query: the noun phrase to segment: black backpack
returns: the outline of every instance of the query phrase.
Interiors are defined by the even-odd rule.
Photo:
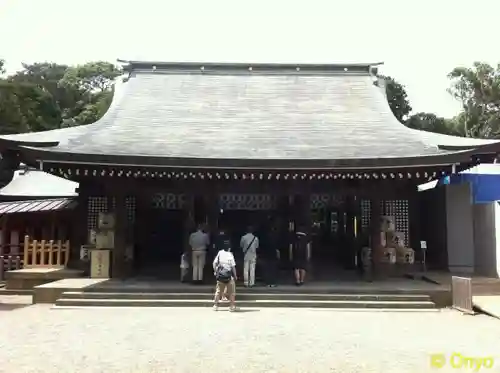
[[[224,283],[227,283],[231,281],[232,275],[232,269],[229,269],[225,267],[220,266],[219,263],[219,256],[218,259],[215,276],[217,281]]]

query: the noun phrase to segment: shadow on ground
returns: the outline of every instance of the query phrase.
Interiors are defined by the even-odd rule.
[[[24,308],[29,306],[32,304],[23,304],[5,303],[0,303],[0,312],[3,311],[11,311]]]

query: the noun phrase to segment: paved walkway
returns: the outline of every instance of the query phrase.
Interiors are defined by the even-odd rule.
[[[105,373],[143,373],[156,372],[195,373],[199,372],[292,373],[340,372],[345,373],[406,373],[474,371],[470,369],[453,369],[448,366],[438,370],[430,368],[429,355],[433,353],[460,353],[469,357],[497,357],[493,369],[481,368],[481,372],[500,372],[500,351],[498,347],[500,332],[500,321],[486,316],[464,316],[454,311],[428,312],[383,312],[280,309],[265,309],[248,312],[230,313],[205,309],[53,309],[45,304],[20,308],[0,308],[1,331],[0,336],[0,372],[19,373],[42,372],[49,373]],[[23,305],[19,297],[2,297],[0,305],[18,299],[17,303]]]

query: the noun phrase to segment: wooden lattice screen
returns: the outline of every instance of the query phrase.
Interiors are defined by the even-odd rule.
[[[238,194],[228,193],[226,194],[221,194],[219,197],[219,207],[225,210],[268,210],[275,209],[277,204],[275,196],[267,194],[254,194],[244,193]]]
[[[114,210],[116,203],[116,199],[112,198],[108,204],[108,197],[97,196],[93,196],[88,198],[88,216],[87,214],[88,231],[97,228],[97,222],[99,213],[104,212],[108,212]],[[132,196],[126,197],[125,202],[128,220],[132,223],[136,222],[135,221],[136,209],[136,199]],[[107,206],[110,204],[112,206]]]
[[[394,217],[396,231],[404,234],[405,246],[409,246],[410,239],[409,235],[410,231],[409,212],[409,200],[387,200],[380,202],[381,213],[385,215]],[[361,200],[361,220],[363,229],[367,229],[370,225],[371,217],[371,202],[368,200]]]

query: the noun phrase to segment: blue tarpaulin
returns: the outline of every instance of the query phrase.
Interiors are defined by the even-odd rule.
[[[500,164],[481,164],[463,172],[446,177],[439,180],[432,181],[426,184],[419,186],[419,190],[425,190],[433,188],[438,185],[452,184],[470,183],[473,201],[473,203],[488,203],[500,200]]]

